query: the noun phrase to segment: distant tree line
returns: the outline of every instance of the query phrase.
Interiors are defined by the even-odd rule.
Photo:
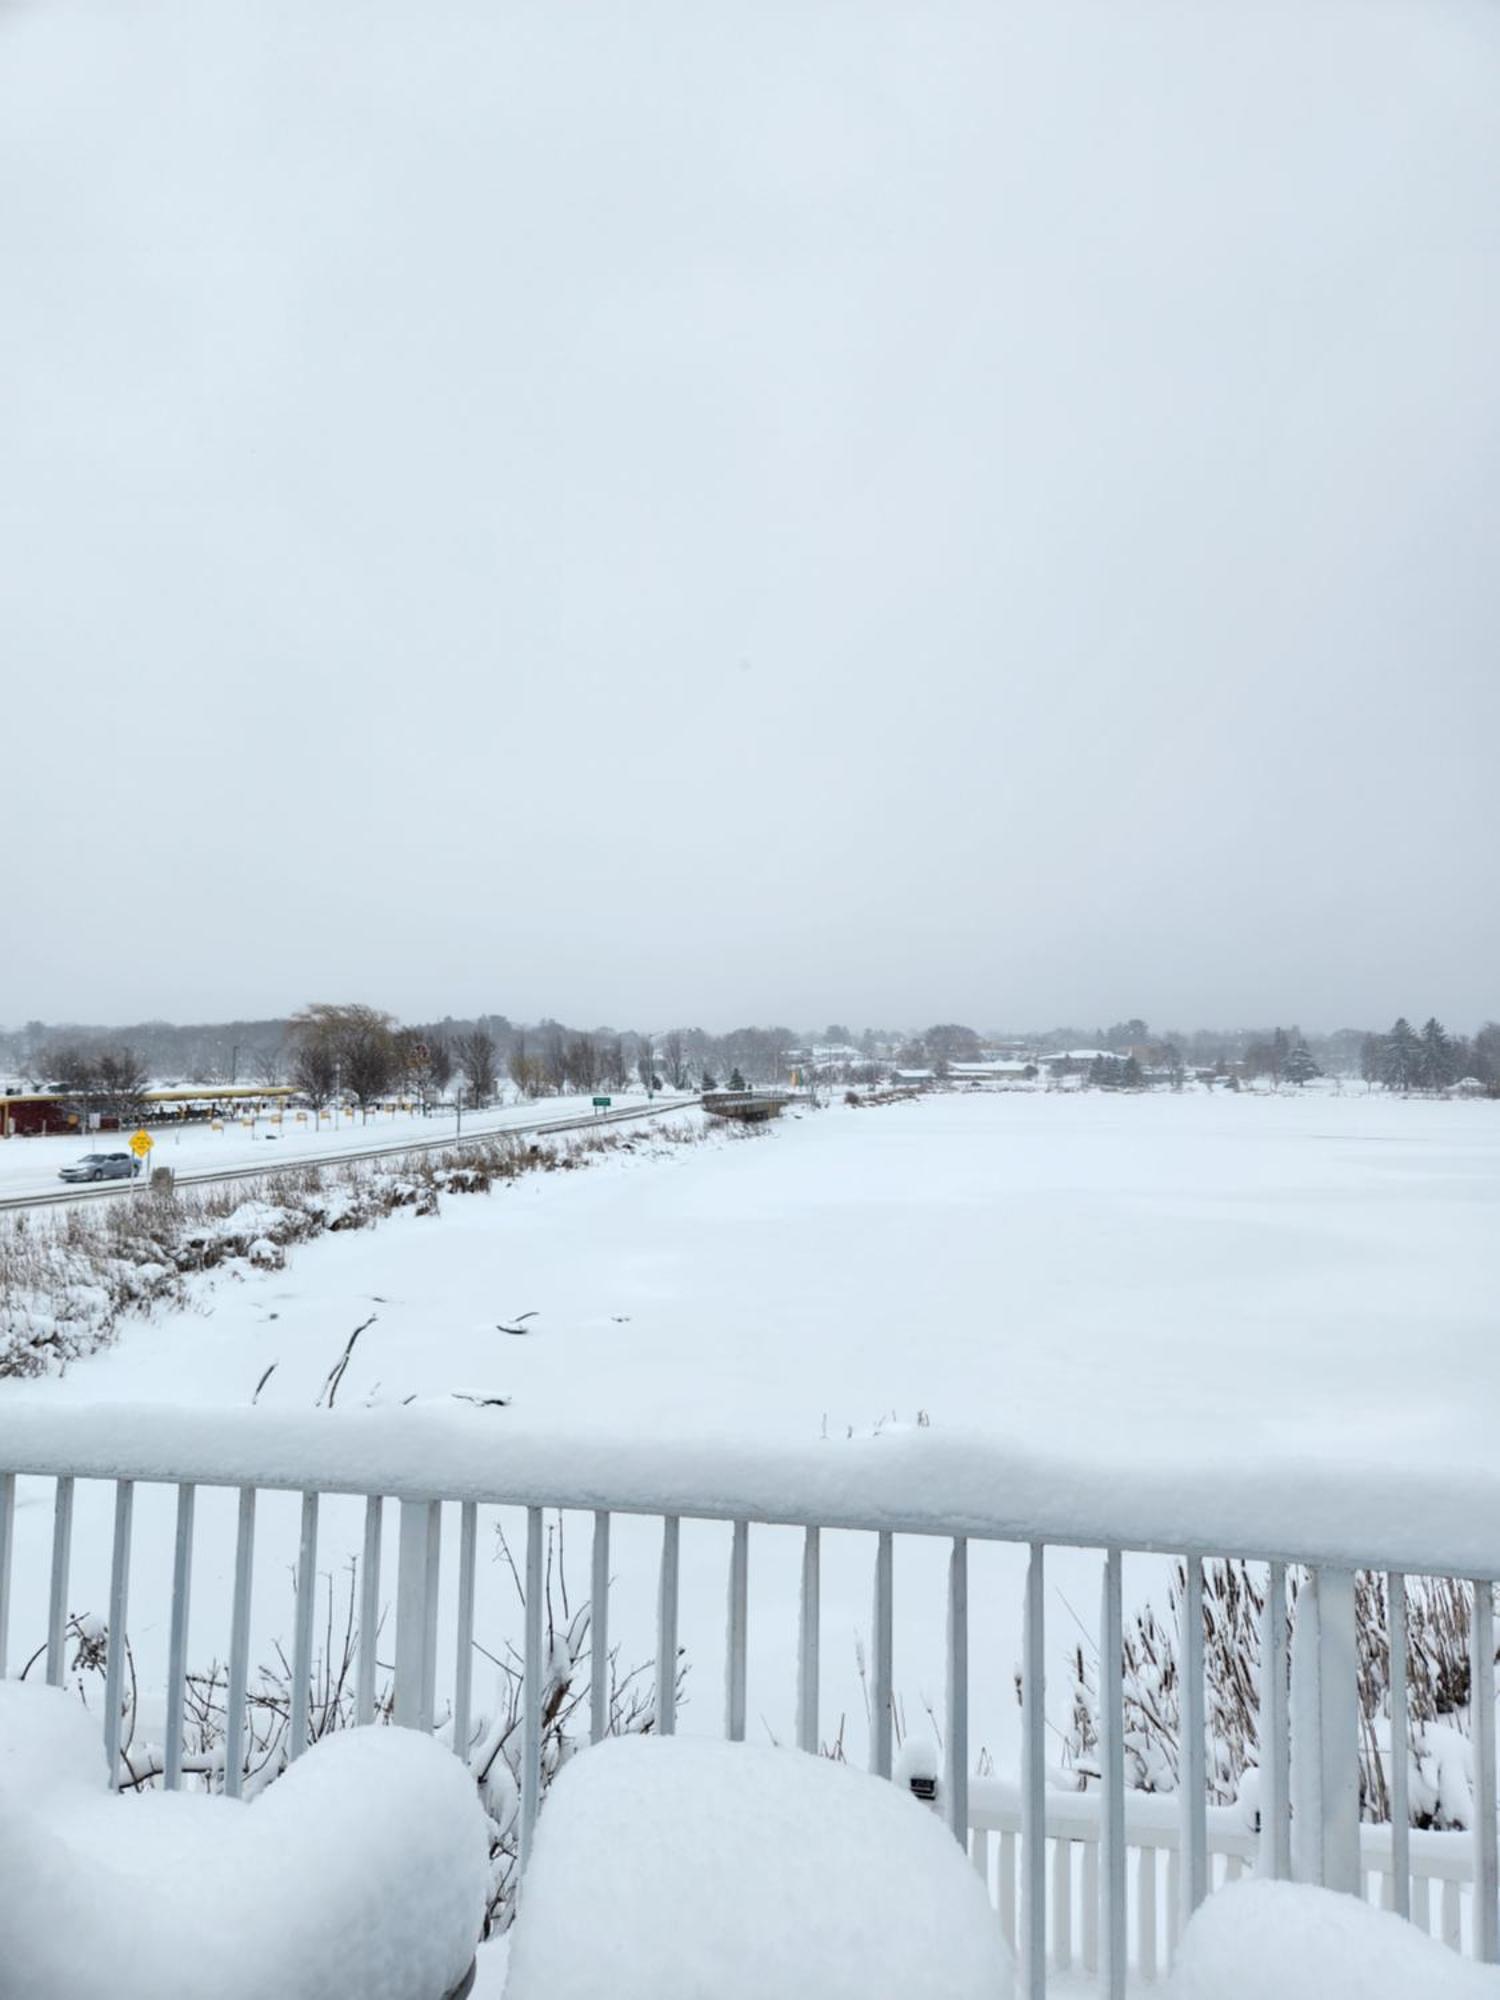
[[[188,1085],[293,1083],[318,1107],[339,1096],[365,1107],[395,1093],[425,1106],[460,1092],[467,1105],[485,1105],[506,1087],[528,1098],[641,1089],[678,1092],[739,1079],[746,1085],[781,1084],[793,1070],[850,1082],[872,1081],[891,1066],[929,1069],[939,1075],[994,1053],[1080,1053],[1073,1067],[1101,1087],[1130,1089],[1199,1076],[1241,1077],[1297,1086],[1323,1075],[1363,1076],[1369,1084],[1399,1091],[1441,1090],[1468,1079],[1500,1093],[1500,1024],[1488,1023],[1471,1036],[1451,1033],[1433,1018],[1418,1030],[1403,1018],[1384,1034],[1353,1027],[1318,1036],[1296,1027],[1154,1031],[1142,1017],[1126,1017],[1107,1025],[1010,1034],[947,1020],[921,1030],[869,1027],[856,1031],[841,1022],[801,1033],[784,1026],[737,1028],[721,1035],[685,1025],[656,1031],[570,1026],[554,1019],[518,1025],[500,1013],[400,1024],[392,1013],[367,1003],[313,1003],[291,1018],[180,1026],[155,1021],[126,1027],[50,1027],[39,1020],[0,1034],[0,1066],[12,1080],[60,1088],[84,1108],[131,1116],[132,1096],[150,1080]]]

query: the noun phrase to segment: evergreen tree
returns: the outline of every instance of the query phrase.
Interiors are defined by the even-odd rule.
[[[1288,1052],[1283,1065],[1283,1075],[1285,1079],[1299,1086],[1303,1085],[1313,1078],[1323,1074],[1304,1041],[1299,1041]]]
[[[1383,1041],[1382,1052],[1381,1079],[1388,1088],[1405,1092],[1417,1086],[1419,1078],[1421,1043],[1406,1018],[1400,1017]]]
[[[740,1069],[737,1065],[731,1072],[728,1086],[731,1091],[744,1092],[746,1088],[745,1081]]]
[[[1138,1089],[1142,1087],[1144,1080],[1141,1066],[1134,1054],[1130,1054],[1119,1070],[1119,1087],[1130,1089]]]
[[[1417,1071],[1423,1089],[1437,1091],[1445,1089],[1454,1081],[1455,1071],[1454,1053],[1450,1038],[1435,1017],[1430,1017],[1421,1032]]]

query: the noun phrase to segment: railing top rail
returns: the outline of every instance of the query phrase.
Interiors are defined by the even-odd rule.
[[[481,1407],[457,1397],[396,1407],[313,1410],[67,1402],[52,1395],[21,1392],[0,1403],[0,1472],[361,1494],[793,1524],[1176,1553],[1489,1577],[1500,1575],[1500,1468],[1385,1466],[1379,1474],[1323,1456],[1194,1459],[1147,1453],[1113,1460],[941,1427],[891,1427],[876,1435],[788,1441],[722,1433],[631,1435],[531,1423],[510,1407]]]

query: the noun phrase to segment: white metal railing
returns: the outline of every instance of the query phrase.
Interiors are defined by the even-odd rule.
[[[1181,1813],[1176,1795],[1130,1792],[1125,1798],[1126,1894],[1125,1917],[1132,1979],[1153,1981],[1169,1969],[1183,1925]],[[1047,1954],[1054,1971],[1078,1969],[1093,1976],[1101,1970],[1099,1865],[1103,1834],[1100,1793],[1049,1789],[1046,1798],[1046,1852]],[[1458,1950],[1473,1949],[1473,1842],[1463,1833],[1412,1829],[1409,1835],[1409,1916],[1419,1929]],[[1014,1781],[977,1777],[970,1782],[969,1848],[1013,1947],[1021,1943],[1018,1924],[1022,1790]],[[1238,1809],[1209,1806],[1207,1814],[1207,1878],[1210,1892],[1260,1868],[1261,1837]],[[1361,1890],[1366,1900],[1391,1911],[1398,1905],[1392,1826],[1367,1824],[1360,1827]]]
[[[1333,1530],[1290,1533],[1288,1519],[1319,1520],[1315,1479],[1300,1496],[1272,1487],[1261,1547],[1243,1521],[1215,1533],[1218,1486],[1173,1487],[1170,1506],[1121,1488],[1113,1533],[1100,1494],[1048,1467],[1017,1467],[999,1447],[925,1433],[807,1449],[530,1432],[503,1413],[455,1406],[297,1413],[74,1406],[16,1397],[0,1421],[0,1673],[6,1671],[17,1519],[50,1497],[43,1654],[47,1681],[64,1681],[75,1517],[82,1492],[112,1487],[104,1736],[117,1771],[139,1494],[175,1493],[162,1782],[181,1784],[190,1602],[205,1491],[235,1495],[224,1789],[239,1790],[251,1651],[258,1515],[268,1493],[300,1494],[288,1729],[292,1756],[308,1744],[321,1511],[327,1495],[364,1503],[354,1707],[360,1721],[374,1715],[378,1643],[392,1663],[394,1720],[423,1730],[450,1721],[456,1746],[470,1742],[479,1509],[525,1510],[519,1830],[521,1868],[530,1854],[542,1795],[545,1509],[569,1509],[591,1520],[591,1659],[609,1658],[614,1516],[657,1518],[655,1729],[675,1730],[683,1521],[730,1522],[723,1718],[731,1740],[746,1735],[747,1585],[758,1523],[801,1530],[795,1737],[806,1751],[818,1748],[821,1588],[826,1534],[838,1529],[873,1537],[871,1770],[890,1773],[894,1730],[895,1540],[911,1535],[947,1547],[943,1808],[958,1839],[972,1841],[1019,1954],[1027,2000],[1044,1997],[1050,1968],[1081,1962],[1117,2000],[1132,1957],[1147,1977],[1215,1878],[1254,1865],[1285,1878],[1293,1863],[1286,1595],[1289,1563],[1307,1567],[1298,1620],[1316,1611],[1313,1693],[1298,1733],[1308,1750],[1299,1782],[1299,1867],[1303,1877],[1356,1890],[1378,1868],[1389,1906],[1430,1926],[1430,1884],[1441,1884],[1440,1933],[1491,1962],[1498,1956],[1492,1582],[1500,1561],[1461,1500],[1446,1517],[1425,1509],[1411,1531],[1374,1519],[1368,1548]],[[1390,1570],[1393,1766],[1400,1796],[1408,1746],[1403,1568],[1474,1577],[1472,1651],[1474,1836],[1437,1844],[1407,1826],[1360,1830],[1352,1579],[1355,1566]],[[1269,1563],[1260,1836],[1232,1828],[1209,1806],[1205,1754],[1202,1562],[1219,1553]],[[1180,1636],[1183,1785],[1169,1803],[1127,1796],[1124,1783],[1122,1555],[1137,1550],[1180,1557],[1187,1575]],[[1051,1545],[1100,1548],[1101,1784],[1097,1794],[1064,1795],[1048,1788],[1045,1696],[1047,1564]],[[969,1780],[970,1552],[977,1542],[1018,1545],[1025,1558],[1021,1780],[1016,1787]],[[382,1542],[396,1512],[395,1632],[381,1639]],[[453,1561],[451,1674],[438,1666],[439,1589]],[[589,1692],[591,1736],[609,1724],[601,1674]],[[1208,1525],[1185,1535],[1184,1512]],[[36,1565],[20,1577],[40,1594]]]

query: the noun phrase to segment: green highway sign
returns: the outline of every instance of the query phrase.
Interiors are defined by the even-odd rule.
[[[610,1108],[613,1099],[608,1096],[595,1096],[592,1100],[593,1108],[601,1110]]]

